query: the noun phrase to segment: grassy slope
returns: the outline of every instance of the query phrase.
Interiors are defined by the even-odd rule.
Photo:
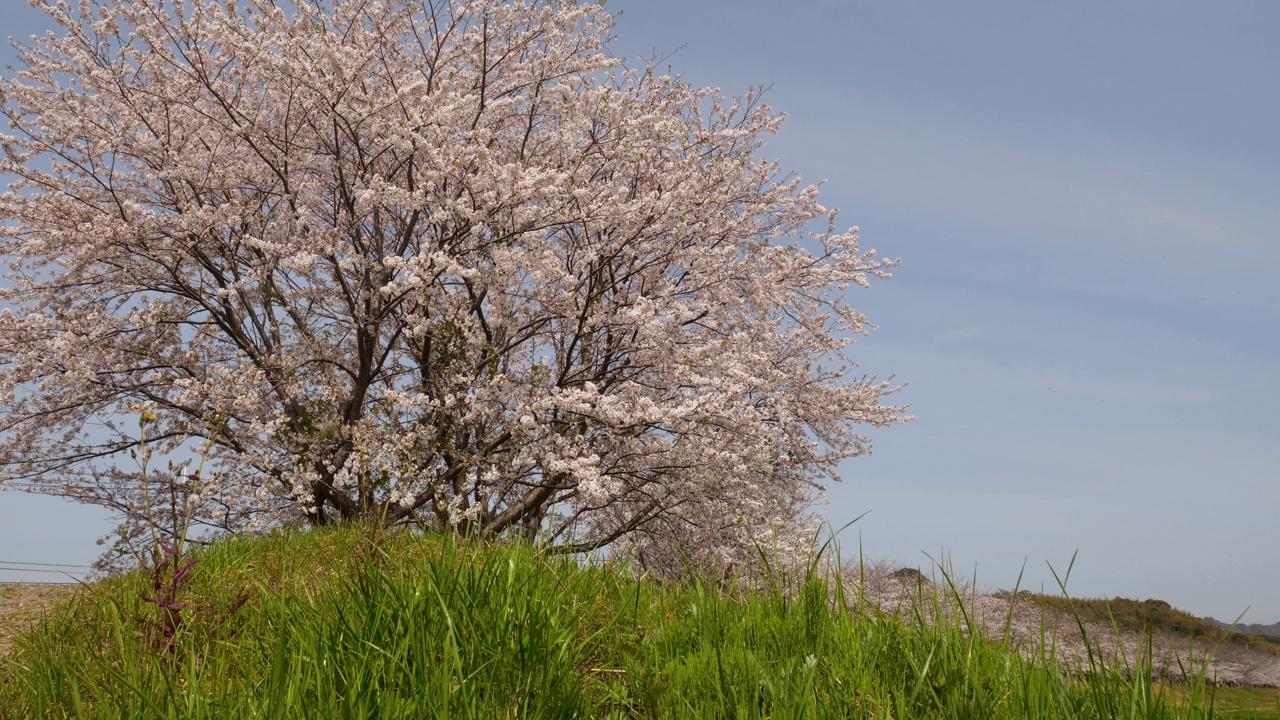
[[[1197,683],[1171,691],[1102,673],[1071,680],[1049,666],[1028,664],[988,640],[966,637],[953,625],[909,626],[865,609],[813,578],[799,592],[722,593],[695,582],[672,585],[634,579],[625,572],[547,558],[524,546],[480,546],[391,534],[374,540],[354,529],[228,540],[204,554],[184,592],[183,626],[173,653],[151,650],[145,618],[155,618],[155,608],[141,601],[147,579],[139,574],[102,583],[19,643],[16,653],[0,662],[0,717],[364,718],[639,717],[1150,718],[1203,717],[1205,687]],[[225,609],[242,596],[248,601],[231,615]]]
[[[1132,632],[1157,631],[1183,637],[1203,638],[1213,643],[1223,639],[1280,657],[1280,638],[1239,632],[1230,632],[1208,621],[1172,607],[1165,601],[1148,599],[1144,601],[1118,597],[1109,600],[1068,598],[1020,591],[1019,596],[1029,599],[1042,607],[1059,612],[1072,613],[1072,608],[1087,620],[1093,620],[1105,623],[1115,622],[1119,629]]]
[[[79,587],[74,585],[18,585],[0,585],[0,658],[7,653],[14,635],[26,629],[75,593]]]

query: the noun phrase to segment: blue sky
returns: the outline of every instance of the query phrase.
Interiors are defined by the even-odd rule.
[[[1232,619],[1250,605],[1249,622],[1280,621],[1280,340],[1280,121],[1280,6],[1265,3],[977,2],[956,3],[721,0],[608,0],[618,18],[616,54],[680,51],[668,61],[690,81],[737,93],[752,85],[774,84],[767,101],[790,117],[766,150],[809,181],[827,180],[824,202],[861,227],[864,244],[905,262],[894,279],[856,296],[856,304],[882,327],[852,352],[865,371],[899,379],[917,422],[876,434],[875,454],[848,463],[824,510],[837,525],[870,510],[845,536],[846,551],[925,568],[941,554],[984,587],[1010,587],[1026,561],[1025,585],[1055,589],[1047,563],[1062,571],[1078,550],[1069,590],[1079,596],[1158,597],[1196,614]],[[0,558],[86,563],[97,553],[91,540],[109,527],[96,513],[8,492],[0,497]],[[39,26],[39,15],[13,0],[0,34],[23,35]]]
[[[1280,237],[1279,45],[1280,7],[1258,3],[917,3],[620,0],[617,52],[629,54],[685,48],[670,61],[688,80],[737,92],[751,84],[774,84],[768,101],[790,118],[768,151],[808,180],[827,180],[825,201],[862,229],[863,242],[905,262],[894,279],[858,296],[856,303],[882,327],[853,352],[865,371],[900,379],[917,422],[878,434],[874,456],[849,462],[824,511],[838,524],[870,511],[846,536],[869,556],[917,566],[943,554],[983,586],[1010,586],[1026,559],[1026,584],[1055,588],[1047,563],[1061,571],[1079,551],[1069,588],[1076,595],[1163,598],[1191,612],[1233,618],[1248,605],[1253,622],[1280,621],[1280,424],[1274,412],[1280,398]]]

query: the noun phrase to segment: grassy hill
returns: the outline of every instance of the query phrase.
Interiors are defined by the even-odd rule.
[[[1167,602],[1153,599],[1139,600],[1117,597],[1110,600],[1071,598],[1020,591],[1019,596],[1047,609],[1065,613],[1078,612],[1083,619],[1109,624],[1113,621],[1121,631],[1140,632],[1158,631],[1185,638],[1196,638],[1214,642],[1221,640],[1242,645],[1280,657],[1280,638],[1267,635],[1250,633],[1249,626],[1238,625],[1229,633],[1226,624],[1198,617],[1172,607]]]
[[[593,566],[540,554],[526,545],[476,545],[450,539],[338,529],[228,540],[202,553],[167,615],[148,600],[156,592],[147,574],[137,573],[96,584],[16,643],[14,651],[0,662],[0,718],[719,718],[1133,718],[1280,717],[1276,715],[1208,713],[1209,689],[1197,677],[1175,691],[1102,670],[1068,677],[1053,664],[1027,662],[996,642],[962,633],[958,624],[905,623],[872,610],[817,577],[767,591],[722,590],[698,581],[663,583],[636,577],[624,567]]]

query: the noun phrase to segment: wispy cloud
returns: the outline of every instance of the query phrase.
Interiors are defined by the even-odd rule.
[[[909,213],[927,213],[938,221],[989,232],[988,242],[1016,249],[1032,244],[1043,250],[1055,246],[1089,264],[1103,266],[1119,258],[1133,258],[1186,273],[1213,271],[1251,274],[1260,270],[1258,263],[1280,260],[1280,208],[1267,188],[1274,188],[1275,177],[1261,170],[1224,160],[1181,151],[1171,155],[1079,128],[1033,128],[906,105],[881,98],[861,98],[876,113],[818,112],[793,116],[795,142],[785,136],[778,141],[788,157],[810,156],[791,162],[824,165],[834,190],[863,204]]]

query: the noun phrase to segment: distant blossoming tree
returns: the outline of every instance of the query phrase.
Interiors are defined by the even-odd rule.
[[[412,523],[490,537],[520,532],[569,553],[611,546],[633,552],[655,570],[671,570],[686,558],[722,566],[749,561],[759,547],[790,547],[811,530],[804,513],[838,463],[869,448],[855,425],[882,426],[903,420],[903,408],[882,403],[892,386],[855,373],[841,351],[869,326],[843,295],[894,265],[858,248],[856,229],[840,232],[817,192],[756,155],[781,120],[752,92],[734,101],[647,68],[629,69],[604,49],[613,21],[599,5],[553,0],[87,0],[78,7],[46,0],[40,4],[61,30],[20,45],[22,67],[0,85],[9,131],[3,138],[0,250],[12,268],[0,290],[0,480],[112,507],[136,524],[142,516],[142,489],[182,480],[181,473],[143,473],[127,456],[140,448],[136,417],[147,414],[147,446],[175,455],[205,446],[211,475],[184,498],[204,525],[238,532],[291,521]]]

